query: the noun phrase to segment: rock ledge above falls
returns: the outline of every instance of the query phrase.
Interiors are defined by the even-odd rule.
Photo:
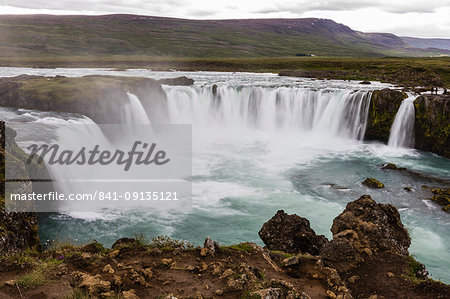
[[[127,92],[133,93],[140,99],[143,106],[149,115],[157,117],[165,112],[166,96],[159,83],[155,80],[147,78],[91,75],[82,77],[72,78],[60,76],[50,77],[22,75],[16,77],[0,78],[0,106],[35,110],[64,112],[81,114],[87,116],[99,124],[121,123],[121,109],[117,108],[128,102]]]

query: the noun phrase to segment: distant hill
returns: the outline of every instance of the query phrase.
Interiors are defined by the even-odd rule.
[[[346,26],[327,19],[308,18],[300,19],[251,19],[229,20],[193,20],[131,15],[75,16],[32,15],[2,15],[0,19],[0,57],[83,56],[134,55],[177,57],[272,57],[313,55],[318,56],[362,56],[366,57],[387,56],[435,56],[450,54],[450,50],[426,49],[414,48],[408,45],[400,38],[391,34],[357,32]]]
[[[439,49],[450,50],[450,39],[444,39],[438,38],[440,39],[423,38],[401,37],[401,38],[405,44],[409,45],[410,47],[426,49],[427,48],[434,48]]]

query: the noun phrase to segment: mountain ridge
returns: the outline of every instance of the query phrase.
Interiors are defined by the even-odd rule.
[[[450,50],[430,49],[421,49],[408,46],[401,37],[387,33],[365,33],[354,30],[347,26],[328,19],[317,18],[275,19],[246,19],[196,20],[162,17],[121,14],[111,14],[98,16],[74,15],[0,15],[0,56],[4,57],[33,56],[33,57],[75,55],[79,56],[98,55],[137,55],[173,57],[280,57],[305,55],[324,56],[376,57],[385,56],[433,56],[450,55]]]

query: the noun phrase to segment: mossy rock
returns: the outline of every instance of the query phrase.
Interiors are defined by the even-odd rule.
[[[450,96],[436,95],[422,95],[416,99],[414,103],[416,112],[415,123],[415,148],[433,152],[446,157],[450,159]]]
[[[386,88],[381,90],[376,90],[372,92],[366,131],[365,139],[370,140],[378,140],[386,142],[388,141],[391,127],[393,123],[398,110],[403,100],[408,97],[406,93]]]
[[[362,184],[368,187],[373,188],[380,189],[384,188],[384,184],[376,179],[374,178],[366,178],[366,179]]]
[[[450,213],[450,188],[444,189],[436,188],[430,189],[430,190],[433,194],[433,196],[428,199],[442,206],[442,210],[448,213]]]

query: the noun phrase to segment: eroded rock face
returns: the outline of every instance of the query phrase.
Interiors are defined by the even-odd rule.
[[[421,95],[414,101],[416,115],[415,122],[415,148],[433,152],[446,157],[450,159],[450,95]]]
[[[386,88],[385,89],[373,91],[370,105],[366,131],[365,135],[365,139],[372,140],[378,140],[386,142],[388,141],[391,127],[393,123],[397,112],[403,100],[407,97],[406,93]]]
[[[269,221],[265,223],[259,232],[259,235],[269,250],[273,250],[282,251],[288,253],[309,253],[313,255],[317,255],[328,240],[322,235],[318,235],[310,228],[310,224],[308,220],[297,215],[288,215],[283,210],[279,210]]]
[[[134,94],[139,98],[144,108],[153,120],[159,121],[167,112],[166,95],[157,81],[147,78],[122,77],[90,75],[78,78],[69,78],[61,76],[51,77],[46,77],[21,75],[16,77],[8,78],[0,78],[0,106],[47,111],[54,111],[74,113],[85,115],[92,119],[97,123],[103,124],[121,123],[122,119],[120,106],[129,103],[127,92]]]
[[[333,234],[333,239],[344,238],[350,241],[355,249],[361,252],[373,253],[385,251],[403,255],[408,255],[408,251],[411,241],[407,231],[400,220],[400,216],[397,210],[394,206],[387,204],[378,204],[368,195],[364,195],[355,201],[348,203],[345,210],[338,216],[334,220],[331,230]]]
[[[357,267],[359,263],[363,261],[362,253],[358,251],[350,240],[343,238],[337,238],[332,240],[324,246],[320,254],[325,264],[341,272],[345,272],[349,270]]]
[[[4,254],[10,252],[17,252],[29,248],[33,248],[40,249],[40,245],[38,233],[38,221],[36,213],[6,213],[5,208],[4,196],[5,192],[5,159],[8,159],[8,170],[13,172],[13,176],[25,179],[16,183],[8,188],[10,192],[27,194],[33,192],[33,185],[29,179],[30,175],[30,171],[42,172],[46,172],[45,166],[32,164],[26,166],[25,163],[27,156],[18,146],[14,140],[15,132],[11,129],[6,127],[4,122],[0,122],[0,168],[1,173],[0,192],[0,254]],[[4,133],[8,130],[8,134]]]

